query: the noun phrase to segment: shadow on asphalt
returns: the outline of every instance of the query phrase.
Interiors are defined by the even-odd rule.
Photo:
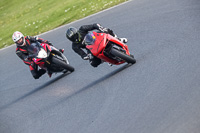
[[[40,86],[28,93],[23,96],[18,98],[18,99],[15,100],[10,103],[7,104],[0,107],[0,111],[4,109],[5,109],[13,104],[14,104],[23,99],[35,93],[48,86],[52,84],[62,78],[70,74],[71,73],[65,73],[51,80]]]
[[[63,102],[77,94],[82,92],[102,82],[117,74],[127,68],[133,65],[131,64],[127,64],[123,66],[102,77],[99,79],[79,89],[79,91],[77,91],[70,95],[64,98],[63,98],[55,103],[55,106]],[[41,86],[37,87],[37,88],[21,97],[20,97],[17,99],[13,101],[12,102],[2,106],[1,108],[0,106],[0,111],[5,109],[14,104],[37,92],[41,90],[42,89],[43,89],[57,81],[62,78],[70,74],[71,73],[66,73],[64,74],[63,74],[47,82]],[[50,107],[50,105],[44,108],[45,110],[53,107],[55,107],[51,105]]]
[[[134,64],[127,64],[117,69],[106,75],[95,81],[94,81],[87,85],[81,88],[77,91],[68,96],[61,99],[57,101],[57,102],[43,108],[43,110],[47,110],[51,109],[51,108],[56,106],[63,102],[64,102],[68,99],[88,89],[108,79],[122,71],[127,68],[133,65]]]

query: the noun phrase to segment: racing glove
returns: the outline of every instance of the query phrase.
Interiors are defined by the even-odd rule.
[[[88,54],[82,58],[84,59],[82,60],[88,60],[93,58],[93,55],[92,54]]]
[[[53,44],[51,42],[47,41],[44,42],[51,46],[53,46]]]
[[[109,29],[105,28],[99,24],[96,24],[96,29],[97,29],[102,32],[107,32],[107,30]]]
[[[25,56],[23,60],[26,62],[31,63],[33,61],[29,58],[31,58],[29,55],[27,56]]]
[[[41,43],[45,43],[51,46],[53,46],[53,45],[50,41],[46,40],[36,37],[35,36],[35,41],[39,41]]]
[[[113,36],[113,37],[117,37],[116,33],[115,35],[113,31],[114,30],[108,29],[110,28],[105,28],[99,24],[96,24],[98,30],[104,33],[107,33]]]

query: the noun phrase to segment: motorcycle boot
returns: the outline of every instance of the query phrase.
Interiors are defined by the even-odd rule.
[[[52,75],[52,71],[51,70],[47,70],[47,73],[49,77],[50,79]]]
[[[64,49],[60,49],[58,50],[62,53],[64,53]]]
[[[42,75],[46,73],[46,70],[42,69],[41,69],[37,71],[36,70],[32,70],[31,72],[33,76],[35,79],[39,79]]]
[[[126,43],[128,42],[128,39],[126,38],[118,38],[121,42]]]
[[[113,66],[113,64],[109,63],[108,62],[108,66]]]
[[[51,72],[48,72],[49,78],[51,78],[52,74]]]

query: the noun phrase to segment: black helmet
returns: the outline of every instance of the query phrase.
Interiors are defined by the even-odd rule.
[[[67,29],[66,33],[66,37],[71,41],[74,42],[78,40],[79,39],[77,29],[73,27],[69,27],[71,28]]]

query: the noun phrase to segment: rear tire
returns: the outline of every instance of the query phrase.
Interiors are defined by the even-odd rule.
[[[53,57],[52,58],[52,62],[67,70],[69,70],[71,72],[75,71],[74,70],[74,68],[65,62],[64,62],[61,60],[57,58]]]
[[[130,56],[114,48],[112,48],[110,52],[112,53],[110,54],[114,54],[113,55],[120,58],[124,60],[128,63],[135,64],[136,62],[136,60],[135,60],[133,55],[130,55]]]

